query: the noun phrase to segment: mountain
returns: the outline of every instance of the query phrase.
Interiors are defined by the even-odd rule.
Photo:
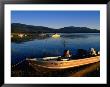
[[[60,31],[67,32],[68,33],[72,33],[70,32],[75,33],[100,33],[100,30],[87,28],[88,27],[77,27],[72,26],[68,27],[60,28]]]
[[[100,30],[87,28],[88,27],[77,27],[71,26],[57,29],[47,27],[41,26],[36,26],[23,24],[17,23],[12,23],[11,26],[11,32],[14,33],[35,33],[39,32],[50,33],[100,33]]]

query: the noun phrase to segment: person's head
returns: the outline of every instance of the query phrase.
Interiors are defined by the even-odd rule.
[[[71,51],[67,50],[67,54],[71,53],[69,52]]]
[[[94,48],[91,48],[91,50],[94,50]]]
[[[64,54],[65,53],[69,54],[71,52],[68,50],[64,50]]]

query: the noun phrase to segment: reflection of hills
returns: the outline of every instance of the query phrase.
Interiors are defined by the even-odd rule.
[[[71,26],[58,29],[48,28],[50,27],[39,26],[35,26],[23,24],[17,23],[12,23],[11,26],[11,32],[14,33],[20,33],[18,32],[23,33],[36,33],[40,32],[49,33],[99,33],[100,31],[101,30],[86,28],[88,27],[77,27]]]
[[[62,35],[63,38],[68,38],[72,39],[79,38],[88,38],[88,36],[86,35]]]
[[[65,38],[74,39],[78,38],[82,38],[95,37],[95,38],[101,34],[99,33],[64,33],[66,34],[61,34],[61,37]]]

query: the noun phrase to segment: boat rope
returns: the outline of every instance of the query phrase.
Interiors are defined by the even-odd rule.
[[[25,61],[26,59],[23,60],[14,65],[12,65],[12,68],[15,67]]]

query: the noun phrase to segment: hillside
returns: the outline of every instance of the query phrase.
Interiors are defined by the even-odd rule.
[[[12,23],[11,26],[11,32],[14,33],[36,33],[40,32],[49,33],[100,33],[100,30],[87,28],[88,27],[77,27],[71,26],[57,29],[47,27],[41,26],[35,26],[23,24],[17,23]]]

